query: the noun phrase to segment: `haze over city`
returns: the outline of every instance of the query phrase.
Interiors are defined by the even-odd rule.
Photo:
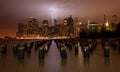
[[[118,18],[117,19],[119,22],[120,13],[119,15],[120,9],[119,5],[120,1],[116,0],[59,0],[61,1],[57,0],[11,0],[9,1],[5,0],[1,0],[0,3],[0,37],[7,36],[11,36],[15,37],[17,29],[17,26],[19,22],[27,23],[27,18],[32,16],[33,17],[37,18],[39,20],[39,24],[41,24],[42,20],[46,19],[51,20],[51,8],[56,8],[57,11],[56,16],[57,14],[57,19],[59,23],[62,23],[62,20],[67,17],[71,15],[74,17],[78,17],[80,21],[85,22],[89,19],[96,22],[102,23],[103,21],[104,13],[109,21],[110,20],[111,20],[112,15],[115,14],[116,14]]]

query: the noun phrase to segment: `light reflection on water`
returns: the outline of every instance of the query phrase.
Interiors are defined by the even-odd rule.
[[[111,49],[110,53],[110,57],[109,58],[105,58],[103,53],[103,49],[101,45],[102,44],[98,44],[96,48],[90,56],[90,58],[84,58],[82,53],[81,51],[81,47],[79,46],[78,52],[76,55],[73,48],[72,50],[67,49],[67,53],[68,57],[67,59],[61,59],[59,50],[58,49],[54,41],[52,41],[52,46],[51,44],[49,52],[46,55],[44,60],[39,59],[38,56],[38,51],[35,51],[33,47],[32,50],[31,54],[28,55],[26,52],[25,56],[25,59],[23,60],[18,60],[18,57],[15,55],[13,55],[12,51],[11,47],[12,48],[13,43],[9,43],[8,46],[8,51],[6,55],[2,55],[0,52],[0,72],[9,72],[7,71],[16,72],[36,72],[40,71],[41,72],[119,72],[120,70],[120,55],[118,51],[116,50]]]

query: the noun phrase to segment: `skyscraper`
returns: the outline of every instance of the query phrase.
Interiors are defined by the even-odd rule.
[[[42,23],[42,28],[43,32],[42,30],[43,36],[48,36],[48,30],[49,24],[48,20],[43,20]]]
[[[18,32],[16,33],[17,37],[23,37],[27,35],[27,25],[22,23],[19,23],[18,26]]]
[[[80,29],[80,25],[77,17],[75,17],[74,20],[74,37],[79,37]]]
[[[117,17],[115,13],[113,16],[112,14],[112,24],[111,25],[114,31],[117,27]]]
[[[42,27],[49,27],[49,25],[48,20],[43,20],[42,23]]]
[[[68,30],[68,34],[71,38],[74,34],[74,21],[71,15],[70,18],[69,16],[67,20],[68,24],[67,23],[68,29],[67,27]]]
[[[32,17],[28,18],[27,30],[28,36],[36,36],[38,33],[38,24],[39,24],[38,20]]]
[[[67,18],[65,18],[64,21],[64,25],[67,25],[68,23]]]

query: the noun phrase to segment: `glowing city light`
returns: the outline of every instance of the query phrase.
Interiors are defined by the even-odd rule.
[[[79,22],[80,26],[82,23],[83,22]]]
[[[108,27],[109,26],[109,22],[108,21],[104,24]]]
[[[31,17],[29,18],[33,18],[35,17]]]

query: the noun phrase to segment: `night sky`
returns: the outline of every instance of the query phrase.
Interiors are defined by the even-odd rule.
[[[100,23],[103,22],[103,17],[105,13],[106,15],[108,20],[110,20],[112,15],[115,14],[118,16],[118,21],[120,18],[119,19],[120,13],[120,0],[0,0],[0,37],[7,36],[15,36],[17,29],[17,25],[19,22],[23,22],[23,23],[27,22],[27,18],[32,16],[40,20],[40,24],[43,19],[47,19],[50,20],[51,18],[51,8],[55,8],[57,9],[57,13],[56,13],[58,21],[59,20],[61,20],[70,15],[72,15],[74,17],[78,17],[80,21],[84,21],[83,22],[87,21],[87,19],[90,19],[91,21],[95,21]]]

